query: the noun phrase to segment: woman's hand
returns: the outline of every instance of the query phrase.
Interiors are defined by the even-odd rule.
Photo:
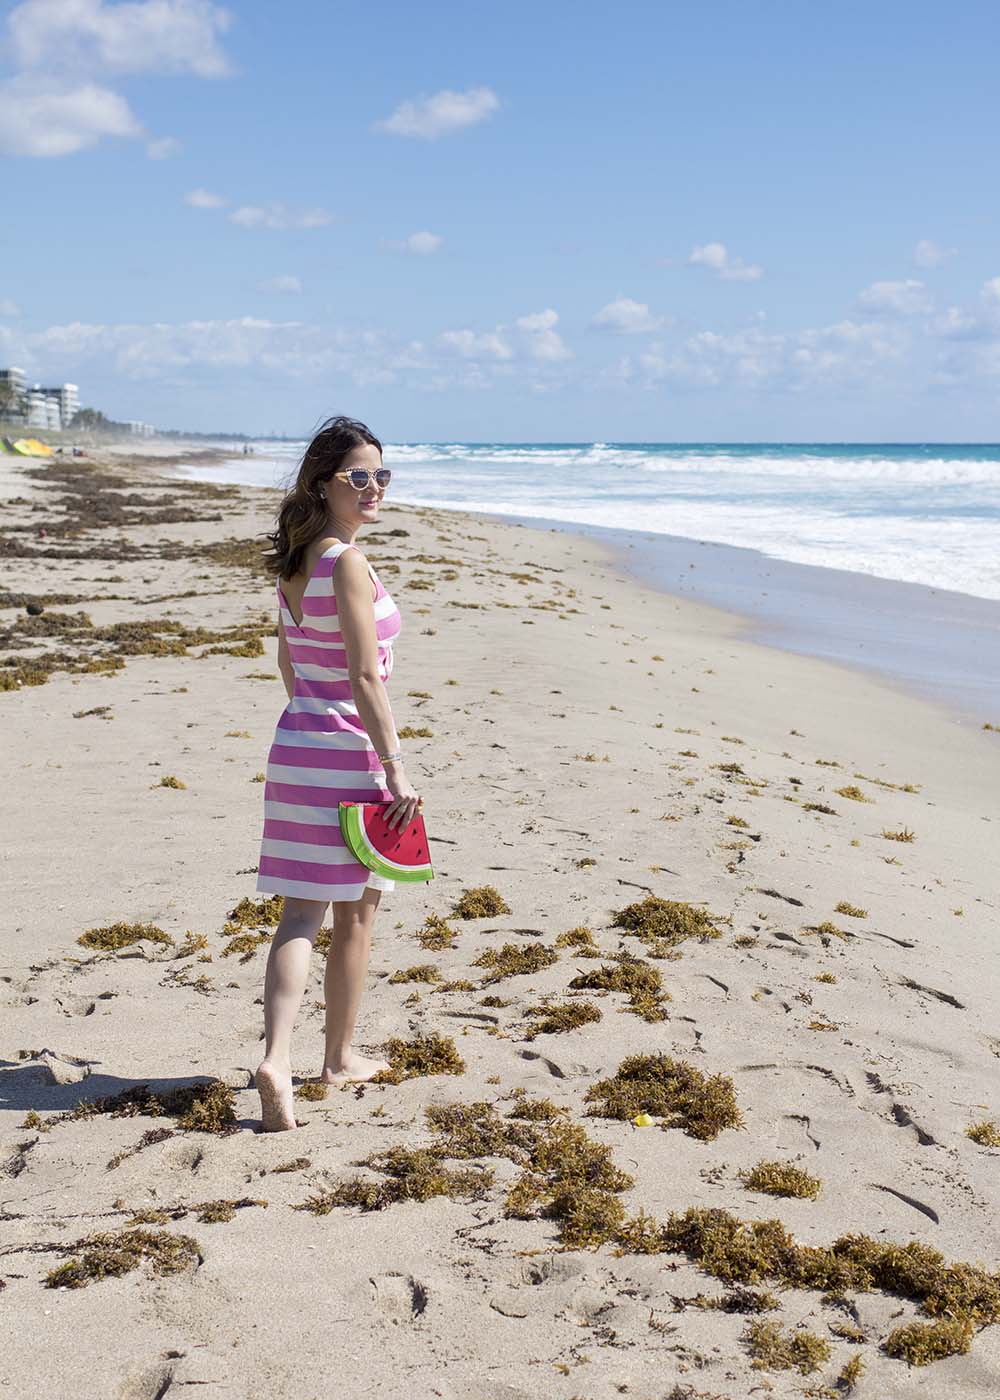
[[[392,796],[392,801],[386,804],[386,821],[390,829],[397,830],[404,828],[412,821],[423,799],[411,786],[400,763],[392,762],[386,770],[386,784]]]

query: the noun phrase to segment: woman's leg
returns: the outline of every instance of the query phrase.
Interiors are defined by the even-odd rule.
[[[281,918],[271,943],[265,972],[264,1001],[265,1055],[255,1074],[255,1083],[261,1098],[263,1130],[268,1131],[292,1130],[296,1125],[292,1096],[290,1056],[292,1031],[307,983],[312,949],[326,913],[327,902],[285,897]]]
[[[365,1057],[352,1049],[351,1042],[368,966],[374,917],[381,897],[381,890],[368,886],[358,901],[333,902],[334,926],[325,972],[326,1038],[322,1082],[337,1083],[367,1079],[388,1065],[386,1061]]]

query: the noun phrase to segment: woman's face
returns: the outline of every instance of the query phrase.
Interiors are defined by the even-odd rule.
[[[323,484],[331,518],[355,530],[361,523],[377,520],[383,492],[370,475],[367,486],[359,491],[349,481],[338,475]],[[363,444],[350,450],[337,472],[345,473],[355,468],[365,468],[374,473],[382,464],[381,454],[375,444]]]

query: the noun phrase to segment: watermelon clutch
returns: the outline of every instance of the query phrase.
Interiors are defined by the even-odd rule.
[[[422,814],[418,812],[406,826],[398,829],[389,829],[385,814],[390,802],[339,802],[340,827],[346,844],[354,856],[368,868],[381,876],[404,883],[426,881],[434,877]]]

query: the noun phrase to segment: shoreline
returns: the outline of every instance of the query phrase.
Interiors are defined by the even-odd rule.
[[[798,1243],[825,1246],[848,1234],[1000,1270],[995,1150],[967,1136],[971,1125],[1000,1112],[996,1098],[1000,981],[995,833],[1000,825],[1000,736],[973,729],[855,669],[755,643],[732,613],[627,578],[608,543],[464,513],[393,504],[358,537],[404,617],[389,692],[411,782],[425,797],[435,879],[382,896],[355,1043],[365,1053],[439,1036],[455,1050],[461,1069],[297,1096],[294,1132],[262,1135],[251,1073],[261,1045],[261,982],[276,915],[253,897],[263,798],[258,776],[286,696],[276,671],[275,590],[254,556],[273,509],[257,488],[197,486],[134,456],[124,463],[64,461],[36,478],[4,471],[5,648],[62,655],[64,665],[109,650],[115,669],[55,669],[45,682],[0,693],[8,741],[5,936],[0,986],[0,1161],[8,1162],[3,1306],[11,1321],[6,1367],[12,1391],[82,1400],[207,1384],[209,1394],[297,1400],[329,1391],[330,1348],[288,1345],[289,1323],[326,1298],[349,1346],[336,1349],[337,1385],[344,1396],[407,1400],[422,1386],[452,1400],[606,1400],[679,1390],[741,1400],[766,1381],[773,1400],[802,1395],[801,1374],[753,1369],[745,1335],[753,1317],[691,1249],[648,1254],[599,1235],[567,1247],[558,1210],[505,1208],[521,1166],[476,1137],[446,1167],[474,1172],[476,1191],[310,1210],[345,1182],[385,1183],[379,1153],[424,1149],[437,1140],[424,1109],[486,1105],[502,1123],[525,1098],[584,1136],[627,1176],[609,1191],[631,1223],[714,1209],[739,1222],[778,1221]],[[885,1353],[893,1329],[929,1318],[912,1294],[857,1287],[843,1305],[766,1273],[753,1286],[774,1291],[766,1320],[826,1341],[829,1356],[810,1379],[828,1388],[856,1355],[878,1400],[916,1400],[932,1391],[993,1400],[1000,1376],[1000,1312],[977,1331],[969,1352],[913,1369]],[[700,1137],[687,1117],[657,1112],[651,1125],[594,1114],[591,1090],[633,1056],[668,1057],[731,1093],[742,1117]],[[138,1219],[157,1241],[191,1241],[179,1271],[159,1277],[148,1264],[74,1288],[44,1285],[92,1232],[122,1232]],[[71,1111],[77,1100],[209,1084],[232,1105],[230,1123]],[[324,960],[317,949],[292,1045],[295,1088],[312,1087],[322,1059]],[[708,918],[714,932],[669,944],[630,925],[626,912],[652,897]],[[576,978],[639,961],[664,992],[650,1019],[620,990]],[[779,1159],[820,1182],[815,1198],[777,1197],[749,1189],[746,1174]],[[88,929],[147,929],[121,950],[79,944]],[[586,1003],[588,1018],[538,1030],[539,1009]],[[488,887],[506,902],[485,915],[462,908],[462,896]],[[424,943],[431,918],[449,921],[451,947]],[[530,957],[532,971],[496,966],[505,946]]]
[[[515,513],[485,512],[463,507],[434,507],[435,511],[485,521],[499,520],[540,532],[556,532],[605,544],[621,574],[672,598],[693,598],[730,616],[732,630],[765,646],[841,664],[862,674],[878,677],[902,694],[935,702],[962,724],[997,722],[993,714],[1000,691],[1000,601],[883,577],[773,557],[755,549],[688,537],[589,525]],[[239,461],[221,450],[214,466],[239,469]],[[278,489],[241,481],[243,489],[265,491]],[[182,476],[184,462],[172,464],[180,479],[209,479]],[[210,461],[201,470],[213,471]]]
[[[718,608],[746,624],[749,641],[833,662],[886,681],[910,696],[934,701],[968,723],[987,722],[1000,694],[1000,602],[968,594],[817,565],[801,564],[768,556],[758,550],[686,537],[570,525],[515,515],[499,515],[505,521],[554,529],[602,540],[612,549],[623,574],[673,597],[693,598]]]

